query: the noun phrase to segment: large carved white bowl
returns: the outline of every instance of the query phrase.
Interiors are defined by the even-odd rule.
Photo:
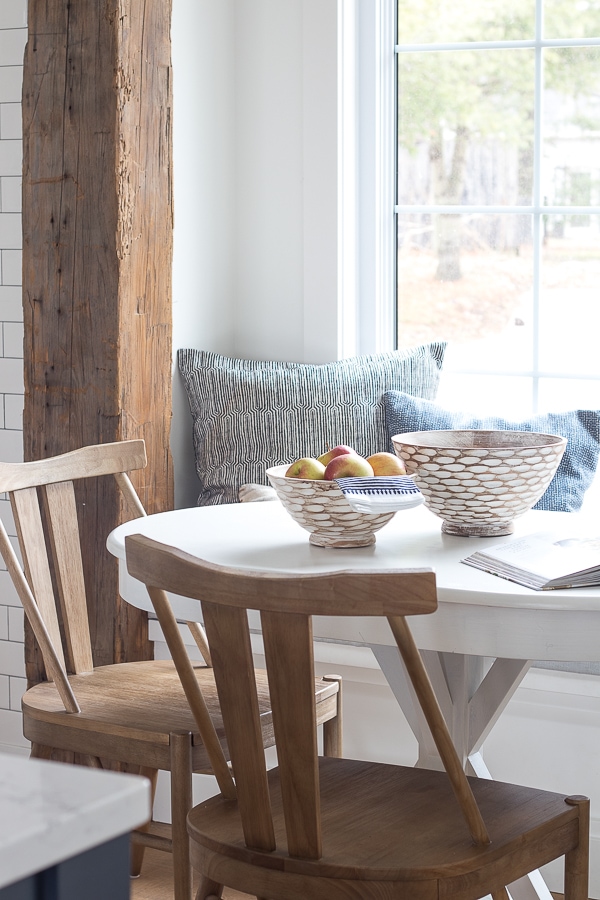
[[[514,519],[534,506],[546,490],[561,460],[567,441],[563,437],[533,432],[472,430],[434,430],[399,434],[391,438],[396,452],[423,495],[425,505],[443,520],[442,530],[448,534],[492,536],[510,534],[514,529]]]
[[[361,513],[353,510],[340,489],[334,481],[292,478],[285,477],[287,464],[267,469],[266,474],[284,508],[299,525],[310,533],[309,542],[317,546],[336,548],[348,548],[368,546],[375,542],[375,533],[393,518],[394,512],[371,514]]]

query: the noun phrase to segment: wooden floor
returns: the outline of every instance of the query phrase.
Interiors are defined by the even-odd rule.
[[[138,879],[131,879],[131,900],[172,900],[172,877],[171,854],[154,850],[146,850],[142,875]],[[245,894],[229,889],[225,889],[222,900],[250,900],[250,895]],[[552,894],[554,900],[563,900],[563,896],[559,894]],[[256,900],[253,896],[251,900]]]
[[[145,852],[142,873],[139,878],[131,879],[131,900],[172,900],[173,895],[172,888],[172,858],[170,853],[148,849]],[[249,895],[230,889],[225,889],[222,900],[249,900]]]

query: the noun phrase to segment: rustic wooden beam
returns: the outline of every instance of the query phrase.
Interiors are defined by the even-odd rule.
[[[25,405],[24,414],[24,459],[42,458],[93,443],[143,437],[147,443],[148,468],[133,480],[149,513],[173,507],[172,466],[169,446],[172,356],[171,335],[172,188],[170,0],[29,0],[23,91],[24,160],[23,179],[23,272]],[[91,601],[91,621],[96,665],[150,657],[146,616],[119,600],[116,563],[105,549],[106,534],[122,520],[123,511],[112,479],[87,486],[79,497],[87,551],[85,566]],[[43,677],[30,632],[26,636],[27,675],[31,684]]]

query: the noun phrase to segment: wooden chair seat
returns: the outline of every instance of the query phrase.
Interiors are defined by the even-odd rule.
[[[99,667],[86,674],[69,676],[69,681],[79,703],[80,713],[67,713],[54,683],[42,682],[29,689],[22,697],[24,735],[35,744],[166,770],[170,770],[170,734],[191,732],[193,772],[211,774],[211,764],[173,662],[160,660],[128,663]],[[213,669],[203,666],[194,666],[194,672],[224,753],[229,758]],[[275,744],[266,670],[256,669],[262,735],[265,749]],[[318,724],[328,720],[335,711],[338,685],[319,678],[314,680]]]
[[[234,787],[194,807],[187,816],[193,867],[202,875],[195,900],[219,900],[225,886],[269,900],[475,900],[491,894],[493,900],[508,900],[507,886],[560,856],[565,860],[564,900],[588,900],[589,799],[466,777],[406,618],[434,613],[437,605],[435,574],[429,570],[343,570],[321,573],[249,570],[219,565],[140,535],[129,535],[125,540],[128,572],[146,583],[156,609],[168,607],[168,592],[200,599],[231,758]],[[385,616],[446,772],[440,772],[365,761],[319,757],[316,736],[313,687],[314,658],[312,616]],[[277,767],[269,769],[261,742],[259,707],[248,624],[248,608],[260,612],[277,753]]]
[[[326,900],[354,897],[348,887],[351,882],[360,882],[360,898],[438,899],[439,879],[444,878],[444,898],[476,899],[529,872],[531,865],[522,848],[549,860],[563,852],[565,846],[577,847],[579,836],[578,810],[566,803],[564,795],[505,783],[468,778],[492,841],[485,849],[473,843],[446,773],[356,760],[319,758],[319,775],[323,845],[320,859],[294,858],[288,855],[279,769],[269,770],[268,781],[277,849],[267,853],[246,847],[238,804],[216,796],[194,807],[187,818],[193,866],[215,882],[227,871],[227,885],[258,896],[307,897]],[[519,820],[515,816],[515,807],[519,807]]]
[[[115,480],[115,504],[119,488],[132,517],[146,515],[127,473],[146,466],[145,444],[141,439],[86,447],[56,457],[24,463],[0,463],[0,493],[9,493],[21,559],[0,520],[0,550],[42,655],[47,680],[30,687],[22,699],[24,735],[32,742],[32,755],[139,773],[150,779],[154,796],[159,770],[170,772],[172,827],[156,827],[152,821],[133,834],[132,875],[140,874],[145,845],[173,852],[174,900],[191,900],[192,878],[185,818],[192,804],[192,772],[212,774],[223,792],[233,791],[229,757],[207,641],[200,623],[187,623],[205,664],[191,664],[178,624],[172,616],[161,621],[175,663],[159,661],[131,662],[97,667],[86,599],[86,579],[95,577],[85,569],[85,520],[90,513],[80,481],[113,476]],[[330,756],[341,754],[341,718],[338,714],[339,678],[313,680],[316,713],[315,726],[322,723],[325,752]],[[259,696],[259,735],[265,749],[275,743],[266,674],[260,669],[256,674]],[[117,598],[108,595],[104,612],[110,615]]]

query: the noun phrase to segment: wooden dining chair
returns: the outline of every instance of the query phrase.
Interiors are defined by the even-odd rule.
[[[192,773],[214,774],[222,791],[230,790],[228,752],[206,638],[200,625],[191,622],[191,628],[206,661],[188,665],[186,691],[196,705],[202,704],[206,719],[198,729],[173,661],[142,661],[94,667],[80,544],[77,495],[73,484],[80,479],[114,475],[134,517],[146,514],[126,472],[146,466],[145,442],[136,440],[87,447],[49,459],[19,464],[0,463],[0,492],[9,492],[23,564],[0,521],[0,550],[42,653],[48,680],[32,686],[22,697],[23,733],[32,743],[32,756],[50,758],[54,749],[74,755],[73,760],[97,767],[119,767],[148,776],[154,793],[159,769],[170,772],[172,829],[151,822],[133,835],[132,874],[140,873],[144,846],[173,851],[175,900],[191,900],[192,884],[185,816],[192,806]],[[341,753],[340,720],[337,716],[339,682],[316,679],[314,687],[317,721],[325,725],[327,753]],[[268,748],[274,741],[266,672],[256,671],[260,714],[261,745]]]
[[[145,582],[156,604],[166,602],[166,591],[201,600],[232,764],[232,782],[224,792],[194,807],[188,816],[192,861],[201,878],[196,900],[217,900],[224,885],[268,900],[453,900],[476,900],[490,893],[495,900],[507,898],[506,885],[558,857],[565,855],[565,900],[588,900],[589,803],[588,799],[465,776],[405,617],[433,613],[437,605],[435,577],[431,571],[343,571],[321,574],[264,573],[217,566],[138,534],[126,537],[127,566],[131,575]],[[386,616],[435,740],[446,772],[318,756],[314,720],[312,616]],[[263,750],[246,610],[259,610],[271,693],[278,765],[268,770]]]

